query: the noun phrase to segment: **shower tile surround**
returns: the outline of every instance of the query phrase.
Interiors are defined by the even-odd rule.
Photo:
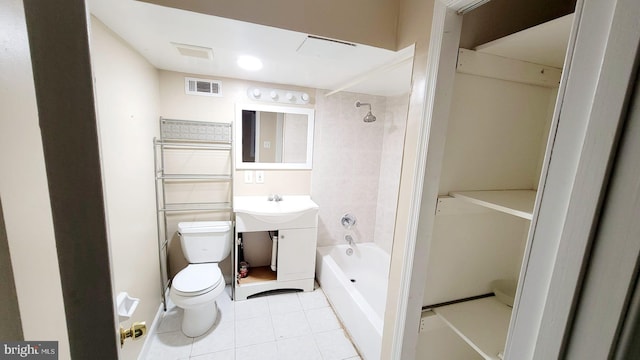
[[[213,328],[202,336],[195,338],[186,337],[181,331],[182,310],[170,303],[166,312],[160,322],[155,336],[148,339],[150,347],[145,359],[152,360],[217,360],[221,359],[230,360],[280,360],[295,359],[340,360],[344,359],[351,360],[361,359],[342,327],[320,287],[312,292],[287,293],[258,297],[249,300],[233,302],[230,298],[230,286],[218,301],[219,318]]]
[[[374,242],[387,252],[391,252],[396,211],[402,153],[405,131],[408,95],[388,97],[342,92],[326,97],[324,91],[318,90],[316,98],[316,120],[314,144],[314,156],[312,176],[312,196],[319,206],[318,246],[324,246],[344,243],[344,236],[349,232],[357,242]],[[377,117],[377,121],[372,123],[364,123],[362,119],[366,113],[366,108],[356,108],[354,103],[358,101],[371,103],[373,114]],[[357,225],[347,232],[340,223],[340,218],[346,213],[353,213],[357,218]]]

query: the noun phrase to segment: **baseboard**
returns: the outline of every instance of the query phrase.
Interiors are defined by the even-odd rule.
[[[164,313],[164,304],[160,303],[158,310],[151,325],[148,329],[148,331],[145,337],[143,346],[138,356],[138,360],[146,360],[152,342],[155,337],[161,320]]]

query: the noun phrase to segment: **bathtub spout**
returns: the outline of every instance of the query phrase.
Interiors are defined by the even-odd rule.
[[[352,236],[350,235],[345,235],[345,239],[349,245],[353,246],[355,242],[354,241]]]

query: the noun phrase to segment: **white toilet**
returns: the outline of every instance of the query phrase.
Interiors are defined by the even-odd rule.
[[[182,222],[177,225],[183,253],[190,264],[178,273],[173,279],[170,293],[170,297],[174,304],[184,310],[184,315],[182,323],[182,331],[186,336],[195,337],[202,335],[212,327],[218,317],[218,309],[215,301],[217,297],[223,293],[225,288],[225,280],[217,264],[230,254],[232,243],[232,223],[228,221],[209,221],[205,222]]]

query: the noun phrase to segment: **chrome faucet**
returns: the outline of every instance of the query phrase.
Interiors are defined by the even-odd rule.
[[[283,197],[281,195],[277,194],[269,194],[267,200],[270,201],[274,201],[279,202],[283,200]]]
[[[349,245],[353,246],[354,244],[354,240],[352,236],[350,235],[345,235],[345,239]]]

